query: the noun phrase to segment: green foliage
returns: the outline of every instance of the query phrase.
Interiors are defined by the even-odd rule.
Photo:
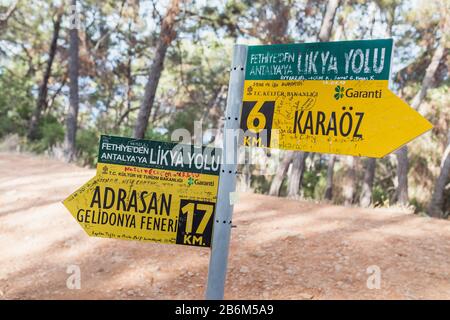
[[[318,185],[319,181],[320,181],[324,179],[324,175],[320,172],[310,171],[305,171],[303,177],[302,186],[302,190],[304,198],[310,198],[314,199],[316,194],[316,188]],[[323,185],[323,180],[322,182]]]
[[[167,133],[162,133],[158,131],[153,128],[148,128],[145,134],[145,139],[161,141],[170,141],[169,137]]]
[[[421,212],[425,212],[425,208],[426,209],[423,205],[418,199],[414,197],[415,198],[410,199],[410,204],[413,208],[414,206],[414,212],[417,213]]]
[[[58,144],[62,143],[64,139],[64,128],[62,124],[54,116],[50,115],[45,115],[42,119],[39,126],[37,138],[36,142],[30,142],[30,146],[32,151],[39,153],[43,152],[50,149]]]
[[[174,114],[169,121],[167,125],[168,132],[172,133],[174,131],[181,128],[186,129],[193,135],[194,133],[194,124],[193,119],[200,119],[200,111],[198,107],[192,106],[193,107],[188,107]]]
[[[7,75],[0,70],[0,138],[2,138],[6,135],[16,133],[23,136],[25,134],[28,122],[31,116],[31,112],[35,104],[34,99],[30,93],[31,91],[31,85],[27,79],[19,77],[20,76]]]
[[[320,200],[324,198],[326,187],[326,175],[324,171],[323,171],[319,173],[319,178],[315,186],[313,199],[317,199]]]
[[[79,129],[77,132],[76,142],[76,146],[79,153],[79,158],[83,165],[95,166],[97,160],[98,150],[99,134],[97,130],[93,129]]]
[[[271,181],[264,176],[262,175],[252,175],[251,180],[251,185],[252,187],[255,192],[264,194],[268,193],[268,192],[270,188],[270,183]]]
[[[217,128],[225,106],[232,46],[237,42],[248,44],[317,41],[327,1],[307,1],[229,0],[217,5],[209,1],[184,8],[177,20],[177,37],[169,46],[151,112],[149,126],[144,138],[169,142],[173,130],[182,128],[193,134],[194,121],[202,119],[204,128]],[[79,164],[94,166],[96,161],[99,135],[103,133],[131,137],[158,41],[160,26],[160,14],[164,15],[165,4],[134,1],[127,1],[119,5],[111,0],[99,1],[88,0],[81,3],[83,39],[80,43],[80,109],[78,119],[77,145]],[[434,0],[416,3],[403,0],[379,0],[373,1],[340,1],[333,26],[332,40],[371,38],[384,38],[388,32],[395,38],[394,64],[393,89],[409,103],[418,91],[437,44],[444,35],[440,29],[443,13],[441,2]],[[48,59],[48,51],[53,32],[53,20],[58,5],[55,1],[34,1],[30,4],[19,1],[14,14],[0,33],[0,139],[13,134],[24,141]],[[424,106],[424,115],[434,126],[433,131],[409,144],[409,191],[412,203],[419,212],[426,209],[437,176],[450,122],[448,60],[443,58],[434,78],[435,86],[428,91]],[[68,38],[66,20],[62,27],[48,85],[48,94],[44,114],[38,128],[39,140],[30,144],[28,149],[44,152],[62,143],[64,134],[64,121],[67,111],[68,80],[67,76]],[[396,166],[395,155],[377,161],[373,195],[375,206],[391,204],[395,192]],[[326,183],[327,157],[310,155],[302,181],[301,192],[304,198],[323,199]],[[348,164],[337,160],[334,179],[333,200],[337,203],[344,201],[343,185],[348,183]],[[256,192],[267,193],[270,187],[271,177],[252,175],[252,186]],[[358,165],[356,171],[354,199],[358,199],[365,167]],[[446,188],[446,207],[450,207],[450,189]],[[286,178],[279,193],[286,196]],[[336,98],[340,98],[342,91],[337,87]]]
[[[373,187],[372,194],[373,205],[376,207],[389,205],[389,197],[386,191],[380,185],[376,185]]]

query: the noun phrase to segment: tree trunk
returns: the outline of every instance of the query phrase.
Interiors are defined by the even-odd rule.
[[[434,53],[430,63],[427,68],[424,78],[422,81],[421,88],[412,100],[411,107],[412,107],[419,112],[423,112],[420,107],[427,94],[428,89],[434,85],[434,76],[438,68],[440,62],[444,55],[445,47],[444,40],[441,40],[437,48]],[[396,152],[398,164],[397,176],[398,178],[398,186],[396,192],[396,198],[398,203],[403,204],[407,204],[409,200],[408,197],[408,181],[407,177],[408,169],[408,154],[407,147],[405,146]]]
[[[444,198],[446,185],[450,178],[450,128],[447,133],[447,146],[442,157],[441,170],[436,182],[434,190],[427,210],[429,215],[433,217],[444,218],[448,215],[450,208],[443,206],[450,202]],[[441,59],[445,57],[446,37],[443,36],[447,33],[443,30],[448,30],[450,22],[450,19],[447,15],[441,26],[442,33],[443,35],[438,47],[435,52],[428,68],[427,67],[424,83],[426,78],[428,86],[434,85],[434,75],[440,63]],[[424,86],[422,88],[414,99],[413,103],[415,103],[416,98],[421,101],[426,97],[426,92],[421,92]]]
[[[155,98],[156,92],[161,74],[163,69],[163,65],[167,50],[170,44],[176,38],[176,31],[175,29],[176,19],[180,11],[180,0],[172,0],[169,8],[163,20],[162,21],[159,39],[157,45],[154,59],[149,71],[149,75],[147,83],[145,87],[144,97],[137,118],[134,133],[134,138],[144,138],[148,126],[148,122]]]
[[[329,160],[327,172],[327,179],[325,193],[324,199],[332,201],[333,191],[333,185],[334,167],[336,159],[336,155],[331,155]]]
[[[269,195],[275,196],[279,195],[282,183],[290,164],[292,161],[294,157],[294,151],[287,151],[281,162],[273,179],[270,186]]]
[[[7,25],[9,19],[17,8],[18,0],[15,0],[10,6],[5,13],[0,14],[0,30],[3,32]]]
[[[409,165],[408,154],[408,150],[407,145],[396,151],[397,163],[397,172],[398,184],[396,192],[395,199],[398,204],[404,205],[408,204],[409,200],[408,193],[408,175]]]
[[[425,76],[422,81],[422,84],[420,89],[414,97],[410,106],[420,113],[424,111],[419,109],[421,105],[426,96],[428,89],[432,87],[434,83],[434,76],[439,66],[440,62],[444,55],[445,49],[445,45],[443,40],[440,42],[433,55],[431,61],[426,70]]]
[[[300,182],[302,178],[304,170],[304,162],[306,158],[307,153],[300,151],[293,151],[293,154],[291,160],[293,163],[296,159],[302,162],[300,164],[298,161],[296,165],[292,164],[291,173],[288,177],[287,175],[288,191],[288,197],[294,197],[299,194],[300,186]]]
[[[344,205],[348,206],[352,205],[354,196],[355,188],[355,178],[356,174],[355,165],[355,158],[351,156],[347,156],[346,159],[347,168],[345,172],[345,174],[342,180],[342,191],[344,199]]]
[[[368,158],[366,162],[366,166],[363,181],[362,188],[359,200],[359,205],[362,207],[368,207],[372,202],[372,190],[374,181],[376,165],[376,158]]]
[[[444,197],[446,185],[450,179],[450,129],[447,136],[447,146],[444,152],[442,159],[441,166],[441,170],[439,175],[436,181],[434,190],[432,196],[431,200],[428,207],[428,214],[432,217],[441,218],[445,218],[450,210],[450,208],[444,208],[445,201]]]
[[[305,161],[308,155],[308,152],[295,152],[292,163],[292,170],[291,174],[288,179],[288,197],[295,198],[298,196],[301,184],[303,174],[305,167]]]
[[[340,0],[329,0],[327,4],[325,13],[323,18],[322,23],[319,34],[319,39],[321,42],[325,42],[329,41],[334,20],[337,9],[339,5]]]
[[[134,36],[128,48],[127,53],[128,57],[127,62],[126,76],[127,80],[126,104],[126,108],[127,108],[126,112],[128,113],[126,117],[127,121],[126,122],[127,127],[128,125],[129,113],[131,112],[132,106],[131,107],[132,101],[132,89],[133,85],[132,64],[132,60],[134,56],[133,51],[134,53],[134,45],[135,41]],[[131,27],[131,21],[128,26],[128,31],[131,35],[132,34]]]
[[[319,41],[324,42],[329,41],[330,38],[335,15],[340,2],[340,0],[329,0],[327,4],[325,12],[323,17],[321,26],[319,34]],[[333,183],[334,167],[336,159],[336,155],[331,155],[328,166],[327,175],[327,183],[325,191],[325,199],[330,200],[332,199],[333,187]]]
[[[271,3],[271,8],[274,14],[273,18],[266,21],[265,30],[267,30],[267,36],[264,40],[264,43],[269,44],[284,43],[288,42],[287,31],[291,14],[291,10],[292,6],[289,2],[282,0],[273,0]]]
[[[76,156],[76,141],[77,121],[79,106],[78,78],[79,72],[79,46],[78,31],[76,26],[72,26],[69,33],[70,40],[69,49],[69,77],[70,81],[69,86],[69,108],[66,120],[65,147],[64,151],[67,163],[75,160]],[[76,9],[76,0],[72,0],[71,3]],[[75,14],[79,14],[77,10]]]
[[[56,54],[57,48],[57,43],[59,36],[60,29],[62,18],[62,10],[58,9],[56,20],[54,23],[54,29],[50,47],[49,50],[49,56],[46,67],[41,84],[39,90],[36,108],[30,120],[28,128],[28,133],[27,135],[30,140],[34,140],[37,139],[38,132],[38,128],[42,113],[45,108],[47,98],[48,90],[48,85],[49,79],[51,75],[52,65]]]

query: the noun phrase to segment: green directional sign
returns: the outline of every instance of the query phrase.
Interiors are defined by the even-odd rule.
[[[390,66],[393,43],[392,39],[375,40],[342,41],[332,42],[288,44],[253,46],[248,46],[247,64],[245,80],[389,80]]]
[[[115,136],[102,135],[99,144],[98,163],[122,165],[142,167],[158,169],[184,171],[196,173],[219,174],[221,151],[220,149],[201,146],[197,147],[192,145],[177,144],[177,143],[137,139]]]

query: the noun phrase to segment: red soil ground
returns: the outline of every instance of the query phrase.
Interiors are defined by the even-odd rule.
[[[450,299],[450,222],[422,217],[392,209],[371,209],[351,208],[244,193],[236,205],[233,220],[237,227],[233,231],[225,298],[236,299]],[[209,260],[209,249],[94,238],[89,238],[60,202],[94,175],[94,171],[39,157],[18,154],[0,153],[0,299],[203,299]],[[69,265],[79,265],[81,272],[81,289],[67,289],[66,282],[69,276],[66,272]],[[369,289],[367,267],[379,266],[381,274],[381,289]]]

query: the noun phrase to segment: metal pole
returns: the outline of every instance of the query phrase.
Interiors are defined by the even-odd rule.
[[[219,179],[218,194],[212,239],[212,244],[206,293],[206,299],[215,300],[223,299],[230,239],[233,206],[230,202],[230,193],[234,192],[236,188],[237,154],[238,148],[237,133],[240,126],[240,111],[242,103],[246,61],[247,53],[247,46],[243,45],[235,45],[233,49],[233,53],[226,107],[223,140],[223,151],[222,156],[223,160]]]

